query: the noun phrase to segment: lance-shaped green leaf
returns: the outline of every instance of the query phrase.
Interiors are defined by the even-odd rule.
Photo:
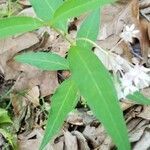
[[[93,40],[91,41],[95,42],[99,31],[100,23],[100,9],[96,9],[98,10],[94,10],[84,21],[80,27],[79,31],[77,33],[77,38],[83,38]],[[89,42],[83,41],[77,41],[77,45],[81,45],[79,46],[82,47],[92,48],[92,46]]]
[[[43,20],[46,21],[50,21],[52,18],[57,8],[61,6],[63,4],[63,0],[30,0],[31,3],[35,11],[37,16]],[[60,18],[59,22],[58,22],[54,24],[55,27],[60,29],[66,32],[67,30],[67,21],[65,20],[61,20]]]
[[[63,0],[30,0],[31,3],[38,17],[45,21],[49,21],[52,17],[55,12],[55,11],[59,6],[63,4]]]
[[[50,110],[47,123],[45,133],[40,149],[41,150],[48,144],[49,140],[51,140],[54,135],[59,131],[67,115],[70,111],[72,111],[75,106],[77,102],[77,90],[76,86],[72,80],[71,79],[67,79],[69,80],[64,81],[56,91],[56,92],[53,96],[51,100],[52,101],[51,106],[51,110]]]
[[[101,121],[109,134],[112,138],[119,150],[130,150],[130,144],[129,144],[127,132],[122,112],[119,106],[115,88],[111,79],[111,77],[109,73],[93,52],[87,49],[79,47],[71,47],[68,58],[71,72],[72,74],[72,79],[74,80],[78,87],[81,94],[85,99],[97,118]]]
[[[146,105],[150,105],[150,99],[145,97],[142,93],[138,92],[134,92],[134,93],[127,96],[127,98],[131,100],[137,102],[135,103]]]
[[[85,0],[87,1],[83,0],[69,0],[65,2],[64,1],[63,5],[62,5],[58,8],[54,14],[54,18],[52,20],[53,25],[56,21],[57,22],[62,19],[63,21],[63,19],[67,19],[73,17],[78,16],[85,12],[88,12],[97,8],[98,8],[103,5],[114,1],[115,0]]]
[[[35,66],[43,70],[65,70],[69,69],[68,63],[66,59],[56,54],[52,53],[39,52],[33,53],[35,52],[28,52],[30,53],[26,53],[16,56],[15,59],[20,62],[32,65],[33,66]]]
[[[19,17],[12,17],[1,19],[0,20],[0,38],[3,38],[17,34],[23,33],[37,29],[41,27],[42,25],[43,27],[43,22],[42,22],[39,20],[34,18],[28,17],[23,17],[17,16]]]

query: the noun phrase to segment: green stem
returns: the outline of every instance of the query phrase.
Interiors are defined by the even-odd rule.
[[[115,54],[111,51],[113,50],[107,51],[105,50],[101,48],[101,47],[91,40],[86,38],[79,38],[76,40],[81,40],[86,41],[90,43],[94,46],[100,50],[106,55],[108,55],[106,56],[110,55],[115,57],[117,54]],[[131,66],[134,67],[134,65],[126,60],[126,59],[122,58],[125,59],[123,60],[127,62],[125,63],[127,63]],[[120,43],[119,41],[118,43]],[[120,39],[120,41],[121,41],[121,40]],[[121,56],[120,55],[120,57],[121,57]]]
[[[100,50],[105,54],[108,55],[109,53],[108,52],[104,50],[94,42],[89,39],[85,38],[79,38],[76,40],[82,41],[86,41],[90,43]]]
[[[51,25],[51,22],[48,22],[47,25],[49,27],[55,31],[63,37],[64,39],[70,43],[70,45],[75,45],[74,41],[73,41],[69,38],[66,36],[68,35],[64,33],[60,30]]]
[[[109,55],[109,52],[106,51],[96,44],[96,43],[89,39],[85,38],[78,38],[77,40],[87,41],[88,42],[103,52],[104,54]]]

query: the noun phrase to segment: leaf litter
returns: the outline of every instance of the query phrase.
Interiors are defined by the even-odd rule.
[[[54,52],[63,57],[67,56],[67,51],[69,44],[62,39],[60,35],[49,29],[45,28],[38,29],[39,30],[21,35],[18,35],[4,40],[0,40],[0,69],[1,77],[0,79],[1,83],[0,90],[2,102],[6,99],[10,101],[10,107],[13,111],[14,130],[17,135],[20,150],[38,149],[44,133],[44,128],[48,110],[52,108],[50,106],[51,102],[51,97],[60,83],[69,76],[69,72],[64,71],[60,72],[42,71],[34,67],[24,64],[19,63],[14,61],[13,57],[21,53],[29,51],[39,51]],[[150,27],[148,22],[148,29],[149,39],[144,39],[143,34],[135,36],[137,40],[133,42],[133,45],[127,42],[121,41],[120,43],[120,35],[124,28],[133,24],[136,24],[136,29],[142,32],[142,29],[136,21],[138,17],[139,13],[149,22],[149,16],[147,12],[150,10],[150,5],[149,0],[127,0],[129,1],[120,0],[118,3],[104,7],[101,15],[102,19],[101,29],[96,43],[103,48],[109,50],[113,47],[115,47],[114,52],[132,63],[139,61],[131,50],[139,49],[144,54],[143,59],[144,65],[149,66],[149,56],[144,51],[145,40],[150,42]],[[79,102],[76,109],[69,114],[64,124],[62,129],[54,139],[52,142],[47,145],[47,149],[54,150],[71,150],[69,149],[78,150],[109,150],[114,148],[113,142],[108,136],[100,122],[98,122],[90,111],[86,103]],[[123,100],[120,104],[123,110],[128,128],[129,135],[133,150],[145,150],[150,148],[150,128],[149,121],[150,119],[149,114],[150,110],[149,106],[143,106],[130,102],[127,100]],[[18,15],[35,16],[35,14],[28,0],[19,0],[20,7]],[[76,31],[81,23],[84,16],[74,19],[77,21],[71,23],[70,31],[70,36],[74,38],[76,35]],[[142,91],[149,99],[150,97],[149,93],[150,89],[147,88]],[[4,143],[6,139],[2,136],[0,139],[0,143]],[[106,62],[107,58],[104,56],[100,54]],[[5,4],[6,0],[1,2],[0,5]],[[99,53],[97,48],[93,51]],[[13,81],[9,84],[5,84],[10,81]],[[109,14],[111,9],[111,15]],[[5,94],[7,90],[8,94]]]

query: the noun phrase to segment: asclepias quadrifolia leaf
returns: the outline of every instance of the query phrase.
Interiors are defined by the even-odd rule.
[[[68,63],[66,59],[56,54],[52,53],[39,52],[33,53],[35,52],[28,52],[30,53],[26,53],[16,56],[15,59],[19,62],[29,64],[33,66],[35,66],[43,70],[68,70],[69,68],[69,67]]]
[[[29,17],[23,17],[19,16],[17,17],[12,17],[0,19],[0,38],[3,38],[17,34],[23,33],[37,29],[45,25],[42,24],[44,24],[43,22],[35,18]]]
[[[99,8],[99,7],[114,1],[115,0],[69,0],[65,2],[64,1],[63,5],[62,5],[58,8],[54,14],[54,16],[52,20],[52,22],[53,24],[59,21],[59,20],[68,19],[73,17],[78,16],[85,12],[88,12],[97,8]]]
[[[78,99],[77,99],[78,97],[76,85],[74,83],[71,79],[69,79],[65,81],[60,85],[51,99],[51,109],[49,113],[48,119],[45,132],[44,137],[41,144],[40,149],[41,150],[45,147],[52,138],[60,129],[67,115],[70,111],[72,111],[76,104]]]
[[[30,0],[31,3],[38,17],[45,21],[49,21],[53,16],[53,13],[54,15],[56,9],[61,5],[63,4],[63,0]]]
[[[108,133],[112,138],[112,139],[118,148],[120,150],[130,150],[130,144],[129,144],[127,132],[122,112],[119,106],[115,89],[109,73],[93,52],[85,48],[75,46],[70,48],[68,57],[70,68],[72,74],[72,78],[75,82],[81,94],[85,99],[97,118],[101,121]]]
[[[85,19],[80,27],[79,31],[77,33],[77,39],[79,38],[83,38],[88,39],[94,42],[95,42],[99,31],[100,23],[100,10],[99,8],[95,10],[90,13],[89,16],[88,15],[86,19]],[[89,43],[85,41],[78,40],[77,43],[77,45],[80,45],[80,47],[86,47],[90,49],[91,47],[92,49],[92,45]]]
[[[63,0],[30,0],[31,3],[33,8],[34,8],[35,11],[37,16],[43,20],[46,21],[46,22],[51,20],[57,8],[61,6],[64,2]],[[66,32],[67,30],[67,20],[61,20],[61,19],[53,25],[55,26],[55,27],[60,29]]]

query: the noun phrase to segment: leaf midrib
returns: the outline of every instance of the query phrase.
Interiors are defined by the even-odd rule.
[[[71,9],[70,9],[64,13],[62,14],[64,15],[57,15],[55,16],[55,13],[54,16],[55,17],[57,18],[54,19],[54,23],[56,20],[59,20],[57,19],[65,15],[66,14],[70,13],[71,11],[72,13],[72,10],[80,9],[81,6],[81,8],[87,5],[90,5],[88,4],[92,2],[90,1],[85,4],[84,2],[82,5],[80,5],[75,7]]]
[[[49,63],[50,63],[62,66],[66,68],[67,70],[68,68],[68,66],[67,65],[63,65],[63,64],[58,62],[47,60],[49,61],[43,60],[42,61],[42,62],[46,63],[44,62]],[[22,62],[20,61],[27,61],[25,60],[32,61],[34,60],[35,61],[40,61],[42,60],[40,59],[32,59],[34,58],[30,59],[29,58],[27,59],[22,59],[22,58],[18,61]],[[25,62],[28,64],[29,64],[29,63]],[[30,64],[31,64],[32,63],[30,63]]]
[[[116,130],[117,132],[117,133],[119,136],[122,142],[123,143],[125,142],[123,141],[122,141],[122,137],[119,133],[118,129],[117,129],[114,121],[113,118],[112,114],[110,113],[109,112],[109,107],[108,109],[107,104],[104,97],[103,98],[103,93],[102,95],[101,91],[98,86],[97,83],[93,77],[91,72],[88,67],[86,63],[80,54],[81,53],[76,50],[76,52],[79,57],[83,63],[85,67],[87,70],[87,71],[91,77],[92,80],[96,86],[97,89],[99,94],[102,98],[103,102],[104,103],[106,107],[105,106],[107,113],[108,111],[108,114],[111,114],[109,115],[110,117],[110,118],[114,125],[114,128],[118,130]]]
[[[87,33],[85,37],[85,38],[89,39],[86,37],[89,37],[90,30],[91,28],[91,24],[93,24],[92,21],[94,20],[95,16],[93,16],[91,20],[92,20],[90,23],[90,25],[87,31]],[[84,41],[83,47],[86,47],[86,41]]]
[[[45,0],[45,1],[50,9],[51,9],[51,10],[54,15],[55,10],[54,10],[52,6],[51,8],[51,6],[47,0]]]
[[[53,123],[50,131],[48,132],[51,133],[54,127],[57,120],[58,120],[58,116],[60,116],[60,113],[63,107],[67,100],[67,98],[70,94],[71,88],[72,90],[73,85],[71,85],[69,89],[68,90],[68,91],[65,96],[64,100],[57,114],[58,114]]]
[[[39,27],[43,24],[39,25],[41,24],[36,24],[36,22],[34,22],[34,26],[30,23],[20,24],[18,25],[8,26],[4,28],[0,29],[1,32],[6,30],[11,29],[15,27],[15,28],[18,27],[19,28],[20,27],[24,27],[24,26],[28,27],[32,27],[33,28],[37,26],[38,27]],[[32,21],[32,23],[33,23],[33,22]]]

